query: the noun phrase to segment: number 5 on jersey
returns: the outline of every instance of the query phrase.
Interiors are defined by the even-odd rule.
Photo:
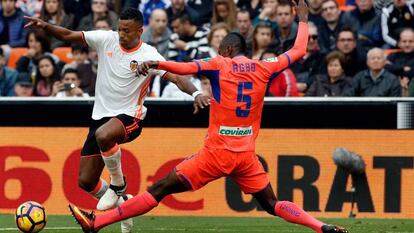
[[[251,103],[251,96],[249,95],[243,94],[243,91],[246,90],[252,90],[253,88],[253,83],[251,82],[240,82],[238,83],[238,87],[237,102],[239,102],[246,103],[245,108],[246,109],[242,109],[242,107],[240,106],[236,108],[236,116],[239,117],[248,117],[249,113],[250,113]]]

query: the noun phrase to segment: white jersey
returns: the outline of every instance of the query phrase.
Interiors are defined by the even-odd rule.
[[[154,47],[142,42],[135,48],[127,50],[120,46],[118,33],[113,31],[88,31],[83,33],[87,45],[96,50],[98,55],[98,64],[97,77],[95,91],[95,101],[92,116],[93,120],[98,120],[104,117],[112,117],[120,114],[124,114],[144,120],[146,113],[146,109],[143,105],[151,79],[151,75],[145,76],[136,76],[137,65],[144,61],[153,60],[163,61],[165,60],[157,51]],[[154,75],[160,75],[161,77],[167,72],[163,71],[154,70]]]

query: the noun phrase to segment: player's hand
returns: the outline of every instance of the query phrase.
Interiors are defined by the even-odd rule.
[[[142,75],[146,76],[148,73],[149,69],[156,69],[158,66],[159,62],[157,61],[146,61],[138,65],[136,72],[137,76]]]
[[[308,22],[308,7],[304,0],[298,0],[298,4],[296,4],[295,0],[293,0],[293,5],[294,3],[296,11],[300,22]]]
[[[25,16],[24,17],[25,19],[30,21],[28,23],[24,25],[24,28],[40,28],[42,29],[46,27],[47,23],[44,21],[40,19],[35,17]]]
[[[194,108],[193,114],[197,114],[199,112],[200,108],[203,109],[208,106],[210,105],[210,96],[207,95],[203,93],[196,96],[193,104]]]

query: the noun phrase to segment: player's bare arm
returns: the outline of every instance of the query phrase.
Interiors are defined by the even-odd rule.
[[[308,23],[308,7],[304,0],[299,0],[297,5],[295,1],[293,1],[293,2],[295,6],[296,12],[300,23],[301,22]]]
[[[204,109],[204,107],[209,105],[210,103],[210,97],[197,89],[191,82],[188,78],[176,75],[171,73],[167,73],[165,77],[165,79],[175,84],[182,91],[194,97],[194,112],[192,113],[196,114],[199,110],[199,108]]]
[[[80,43],[84,44],[83,36],[81,31],[74,31],[58,26],[50,24],[38,18],[34,17],[24,16],[24,18],[30,21],[23,27],[26,28],[33,28],[42,29],[46,32],[51,34],[58,39],[63,41]]]

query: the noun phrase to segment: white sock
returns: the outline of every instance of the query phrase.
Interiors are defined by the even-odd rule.
[[[107,152],[102,152],[102,157],[107,168],[110,174],[111,181],[110,182],[111,185],[119,186],[123,186],[124,185],[123,174],[121,164],[121,151],[119,146],[115,145],[112,149]],[[108,154],[109,151],[109,153],[114,150],[113,154]]]

